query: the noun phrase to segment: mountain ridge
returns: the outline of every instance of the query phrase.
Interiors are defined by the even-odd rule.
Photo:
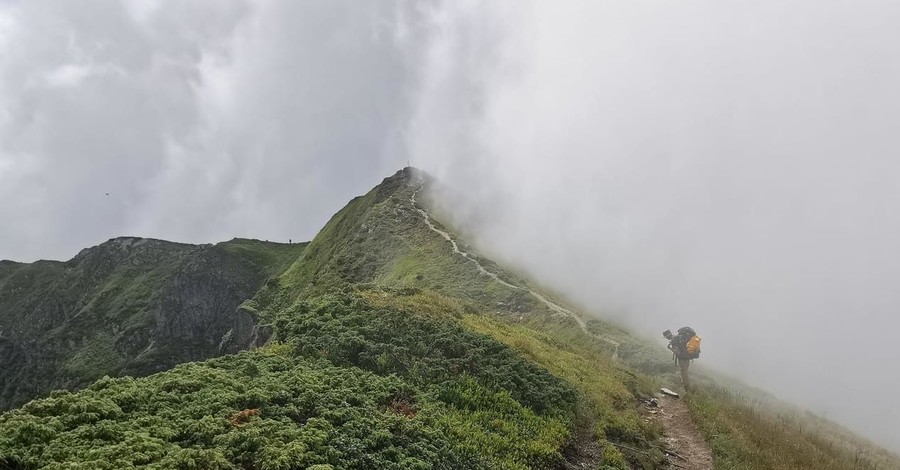
[[[285,245],[243,240],[178,248],[208,257],[137,256],[137,266],[123,252],[167,244],[126,237],[109,240],[110,257],[88,251],[80,261],[87,272],[128,271],[119,283],[97,282],[98,291],[88,290],[88,320],[109,312],[126,287],[147,286],[142,268],[172,264],[180,268],[162,270],[170,276],[150,290],[152,299],[166,299],[171,288],[198,302],[175,302],[162,324],[177,327],[164,330],[207,345],[205,357],[182,354],[179,365],[157,362],[165,370],[142,378],[104,376],[81,391],[57,391],[0,416],[0,463],[15,468],[58,468],[78,464],[101,468],[220,468],[225,469],[450,468],[567,469],[586,468],[679,468],[677,445],[646,405],[660,385],[678,386],[667,353],[600,319],[583,315],[523,276],[507,270],[478,253],[432,214],[426,194],[435,180],[414,168],[403,168],[337,212],[309,244]],[[699,390],[684,401],[711,451],[716,468],[884,468],[900,461],[877,448],[849,441],[853,436],[819,422],[816,433],[778,425],[780,417],[759,409],[713,375],[698,374]],[[211,297],[190,294],[198,285],[190,277],[203,270],[216,274],[200,285],[200,292],[227,292],[236,269],[246,288],[230,297],[229,308],[206,308]],[[11,311],[2,303],[11,277],[26,264],[0,264],[0,321]],[[213,334],[203,335],[191,325],[216,325]],[[113,315],[109,322],[122,326],[131,314]],[[19,278],[20,288],[43,284]],[[107,376],[128,372],[110,367]],[[138,331],[160,331],[138,323]]]
[[[77,388],[106,374],[144,375],[168,368],[180,362],[201,359],[214,355],[226,331],[251,329],[255,321],[236,309],[240,302],[254,293],[270,275],[265,252],[279,247],[261,242],[238,239],[214,245],[195,245],[134,237],[118,237],[84,250],[68,261],[40,261],[33,263],[6,263],[7,269],[0,271],[0,385],[0,410],[60,387]],[[296,245],[283,250],[300,252],[306,245]],[[237,351],[247,345],[241,344],[230,348]]]

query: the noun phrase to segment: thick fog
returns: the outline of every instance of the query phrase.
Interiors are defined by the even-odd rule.
[[[898,314],[900,306],[900,184],[900,4],[889,1],[624,2],[484,1],[207,1],[153,2],[0,1],[0,259],[69,258],[82,248],[119,235],[151,236],[190,242],[209,242],[244,236],[285,241],[309,239],[341,205],[409,162],[432,173],[462,196],[442,205],[489,252],[584,305],[648,335],[690,324],[704,337],[704,362],[845,424],[880,443],[900,450]]]
[[[578,301],[655,338],[665,329],[691,325],[704,337],[704,362],[839,421],[882,443],[900,450],[900,348],[896,347],[900,323],[900,33],[900,4],[884,2],[708,2],[536,2],[528,10],[494,11],[463,7],[444,12],[442,35],[434,43],[410,139],[413,154],[470,202],[449,206],[486,245],[506,261],[525,268]]]

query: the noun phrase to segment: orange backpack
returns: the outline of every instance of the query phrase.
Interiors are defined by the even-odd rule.
[[[691,327],[683,327],[678,330],[678,334],[681,339],[683,346],[683,350],[688,359],[695,359],[700,357],[700,347],[701,339]]]

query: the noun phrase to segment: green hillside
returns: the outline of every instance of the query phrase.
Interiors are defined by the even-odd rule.
[[[281,291],[304,297],[320,294],[340,285],[372,283],[385,286],[402,286],[426,288],[497,311],[523,313],[545,309],[541,304],[521,290],[514,289],[479,271],[471,260],[453,253],[452,246],[439,235],[432,231],[418,208],[422,203],[413,204],[413,200],[430,182],[430,176],[407,167],[392,176],[363,196],[355,198],[332,218],[310,243],[303,255],[280,278]],[[494,272],[503,279],[522,285],[526,283],[491,263]],[[260,295],[261,302],[270,299]]]
[[[303,252],[304,244],[289,245],[239,239],[214,245],[193,245],[122,236],[85,250],[67,262],[43,261],[28,264],[3,261],[0,265],[0,410],[18,405],[57,388],[77,389],[105,375],[144,375],[167,369],[179,363],[209,358],[230,350],[235,352],[251,344],[257,319],[235,308],[244,300],[252,296],[269,277],[279,274]]]
[[[562,469],[689,468],[673,454],[664,426],[644,403],[663,385],[675,388],[673,367],[665,351],[599,319],[587,320],[554,296],[475,253],[430,214],[426,196],[431,179],[413,169],[404,169],[339,211],[307,246],[236,241],[208,248],[256,273],[254,285],[233,295],[232,315],[245,319],[243,333],[231,329],[210,333],[210,356],[250,349],[239,353],[185,364],[142,378],[102,378],[80,391],[57,391],[0,416],[0,467],[17,468],[351,469],[391,468],[402,469]],[[899,459],[823,421],[798,433],[796,424],[778,426],[780,410],[741,397],[738,385],[700,376],[701,389],[685,401],[719,468],[900,468]],[[20,281],[19,288],[54,287],[61,279],[48,277],[47,281]],[[11,274],[23,267],[0,262],[0,292]],[[199,297],[194,310],[172,313],[194,318],[213,297]],[[181,362],[203,359],[184,356],[154,363],[160,370]],[[114,326],[131,318],[122,312],[104,324]],[[97,318],[111,309],[102,303],[93,312]],[[149,294],[166,298],[166,284]],[[115,271],[132,269],[125,263],[112,263]],[[122,367],[103,374],[128,373]],[[137,281],[123,282],[124,292]]]

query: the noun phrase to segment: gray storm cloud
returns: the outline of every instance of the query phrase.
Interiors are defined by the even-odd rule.
[[[437,175],[464,198],[444,208],[491,254],[528,272],[587,307],[656,338],[663,329],[691,324],[704,336],[704,362],[826,415],[900,451],[900,406],[890,395],[900,387],[894,336],[898,329],[900,250],[898,130],[900,123],[900,6],[890,2],[508,2],[216,1],[201,2],[0,2],[0,259],[68,258],[80,249],[124,233],[200,243],[238,237],[309,239],[342,204],[409,161]]]
[[[138,234],[195,243],[245,236],[283,240],[310,239],[327,218],[361,190],[405,164],[400,126],[405,120],[415,45],[399,47],[398,24],[416,22],[416,10],[399,3],[346,1],[254,2],[217,0],[201,2],[107,2],[29,1],[0,3],[0,200],[0,257],[29,261],[40,257],[63,259],[115,235]]]

